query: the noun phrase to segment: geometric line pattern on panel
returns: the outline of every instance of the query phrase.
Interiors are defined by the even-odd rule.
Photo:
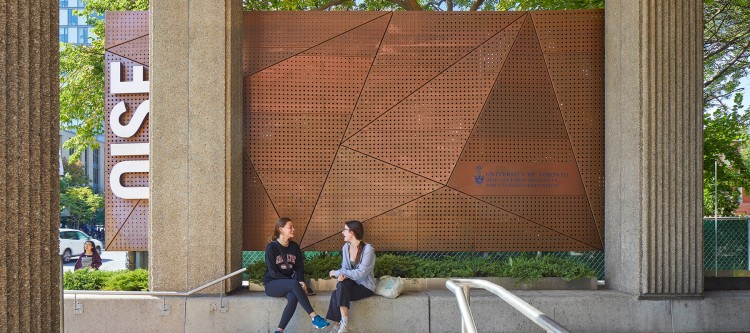
[[[489,16],[478,13],[467,13],[433,14],[413,12],[400,12],[393,16],[383,40],[382,46],[373,66],[367,82],[358,102],[345,136],[345,141],[368,124],[423,86],[478,46],[519,18],[522,12],[507,12]],[[482,17],[483,29],[477,29],[477,17]]]
[[[604,97],[599,88],[604,85],[604,54],[603,49],[591,47],[600,43],[599,31],[603,30],[603,17],[583,12],[572,11],[565,15],[555,12],[533,12],[532,17],[558,103],[569,134],[569,139],[573,149],[595,223],[600,240],[603,244],[604,198],[604,159],[601,155],[604,151],[604,140],[590,140],[591,137],[604,137],[604,127],[599,125],[604,122]]]
[[[106,12],[106,28],[105,69],[105,123],[109,123],[111,112],[118,103],[125,102],[126,112],[120,116],[119,123],[129,124],[137,108],[145,101],[149,99],[148,93],[126,94],[111,94],[109,87],[110,77],[109,64],[113,62],[121,62],[122,81],[132,81],[134,76],[133,70],[135,66],[144,66],[144,80],[148,80],[148,57],[149,53],[148,12]],[[105,250],[148,251],[149,199],[125,199],[115,196],[111,189],[109,177],[104,177],[105,199]],[[109,175],[116,164],[123,161],[148,160],[148,156],[111,156],[110,144],[145,143],[149,142],[149,121],[147,116],[134,136],[126,138],[115,135],[110,126],[105,126],[105,175]],[[119,180],[124,187],[149,187],[148,173],[124,173]]]
[[[245,78],[245,101],[252,101],[245,104],[245,148],[256,171],[279,215],[288,217],[297,222],[295,226],[299,235],[304,235],[313,211],[320,196],[350,116],[377,51],[390,16],[381,12],[378,16],[345,31],[334,29],[331,36],[321,36],[323,42]]]
[[[269,227],[278,216],[290,216],[296,223],[298,242],[308,250],[339,250],[341,245],[340,231],[345,220],[358,219],[367,225],[366,239],[381,250],[402,251],[587,251],[603,249],[603,208],[603,11],[543,12],[426,13],[404,12],[347,15],[343,13],[246,13],[244,50],[245,210],[245,250],[262,250],[270,234]],[[313,25],[326,28],[309,31]]]
[[[453,178],[448,185],[471,195],[514,198],[514,200],[494,200],[497,206],[567,235],[572,238],[600,247],[601,243],[588,206],[575,206],[586,208],[574,215],[578,218],[554,221],[534,219],[530,215],[541,211],[556,214],[553,210],[517,209],[521,207],[557,207],[557,211],[567,211],[571,196],[586,198],[565,124],[559,108],[533,23],[529,17],[524,23],[502,70],[498,77],[497,82],[465,147]],[[556,194],[557,189],[522,187],[508,188],[499,193],[488,193],[487,187],[478,186],[472,173],[477,166],[497,170],[525,170],[527,179],[529,171],[540,174],[533,178],[546,179],[546,175],[562,171],[568,174],[567,181],[559,185],[566,187],[566,196],[553,196],[559,200],[551,200],[545,194]],[[491,173],[488,182],[499,177]],[[496,203],[514,203],[510,207]],[[574,234],[563,231],[577,230]],[[521,178],[513,173],[511,178]]]
[[[245,76],[254,74],[312,48],[340,35],[348,32],[381,16],[391,16],[386,13],[370,11],[368,12],[245,12],[243,19],[243,71]],[[291,20],[295,24],[290,24]]]

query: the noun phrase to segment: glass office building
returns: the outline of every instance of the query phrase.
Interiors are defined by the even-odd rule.
[[[59,0],[59,41],[74,44],[90,44],[90,40],[89,37],[93,36],[93,32],[91,26],[87,25],[86,19],[78,16],[74,14],[74,10],[83,11],[85,4],[85,0]]]

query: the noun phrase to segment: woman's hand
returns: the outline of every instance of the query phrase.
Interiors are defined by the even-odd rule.
[[[347,277],[343,274],[340,274],[337,279],[339,281],[344,281],[346,278]]]
[[[303,290],[303,291],[307,291],[307,287],[305,282],[301,281],[299,281],[299,283],[301,286]]]
[[[333,270],[329,271],[329,277],[336,277],[335,272],[336,271]]]

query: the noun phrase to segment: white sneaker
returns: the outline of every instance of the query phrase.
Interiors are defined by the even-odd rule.
[[[347,324],[349,323],[341,323],[338,329],[337,333],[346,333],[350,332],[350,325]]]

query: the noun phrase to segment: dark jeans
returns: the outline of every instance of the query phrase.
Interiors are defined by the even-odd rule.
[[[277,297],[286,296],[287,300],[287,304],[283,311],[281,319],[278,328],[284,329],[291,319],[296,309],[298,301],[303,308],[308,314],[313,312],[313,309],[305,292],[300,285],[299,282],[293,279],[280,279],[269,281],[265,286],[265,292],[268,296]]]
[[[350,301],[355,301],[363,299],[373,295],[374,292],[350,279],[346,279],[337,283],[336,291],[332,293],[328,311],[326,317],[328,319],[337,322],[341,322],[341,317],[340,306],[350,308]]]

